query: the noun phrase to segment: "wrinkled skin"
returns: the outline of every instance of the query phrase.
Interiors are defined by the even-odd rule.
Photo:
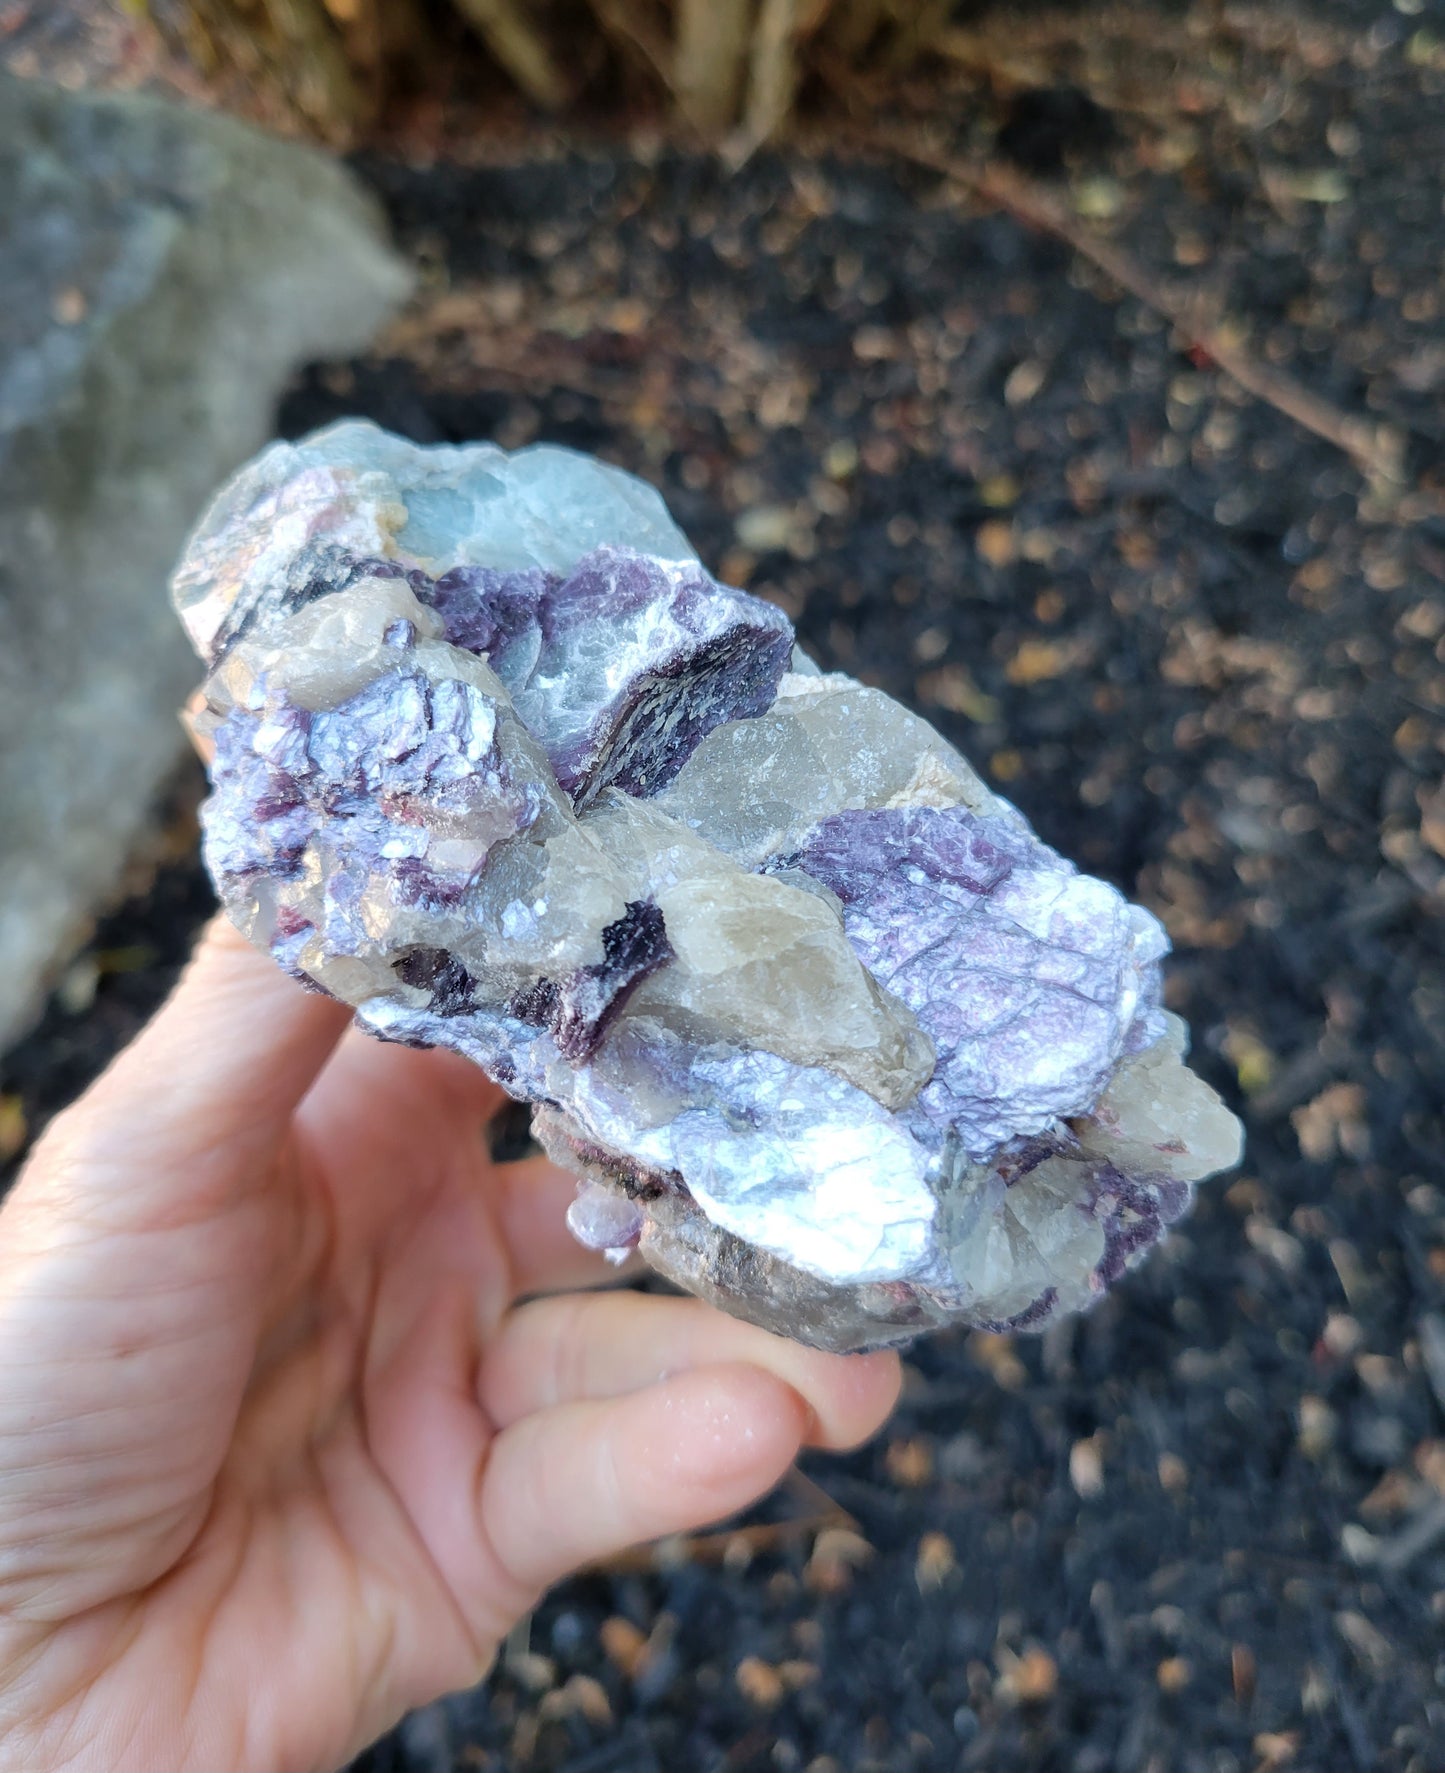
[[[804,1444],[846,1447],[878,1427],[897,1392],[895,1358],[823,1356],[720,1315],[694,1300],[554,1290],[593,1285],[608,1271],[563,1229],[574,1184],[539,1161],[492,1169],[481,1131],[500,1094],[465,1060],[386,1046],[347,1030],[344,1010],[296,986],[218,923],[165,1010],[77,1106],[53,1123],[0,1215],[0,1765],[29,1768],[274,1769],[337,1766],[411,1707],[481,1677],[506,1632],[552,1581],[634,1542],[723,1517],[770,1487]]]

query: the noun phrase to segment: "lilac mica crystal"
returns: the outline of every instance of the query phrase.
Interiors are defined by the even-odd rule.
[[[839,896],[848,937],[871,974],[912,1009],[938,1053],[934,1075],[918,1096],[916,1116],[941,1134],[951,1132],[970,1155],[981,1156],[1019,1134],[1032,1133],[1093,1104],[1122,1054],[1135,1044],[1148,1045],[1162,1033],[1160,960],[1168,945],[1157,921],[1044,846],[1018,817],[984,817],[964,807],[919,807],[844,811],[820,822],[784,865],[801,869]]]
[[[624,1253],[636,1246],[641,1237],[645,1222],[644,1211],[635,1202],[609,1188],[593,1183],[583,1182],[566,1215],[568,1227],[580,1243],[592,1250]]]
[[[1155,1245],[1201,1178],[1238,1160],[1238,1123],[1184,1064],[1184,1027],[1161,1010],[1158,921],[1048,848],[941,737],[887,698],[804,660],[780,610],[710,578],[652,490],[607,465],[546,445],[509,455],[489,445],[422,449],[353,422],[262,454],[217,495],[176,573],[174,599],[210,672],[195,730],[212,751],[205,854],[228,912],[291,973],[355,1006],[360,1024],[385,1039],[458,1050],[527,1102],[545,1147],[586,1179],[567,1220],[584,1244],[615,1253],[635,1246],[656,1269],[727,1309],[820,1346],[849,1349],[900,1340],[948,1322],[1030,1329],[1091,1303]]]
[[[414,570],[408,580],[420,599],[440,615],[449,642],[488,656],[530,730],[543,742],[559,785],[580,805],[610,785],[636,796],[654,793],[672,779],[705,734],[726,721],[760,714],[771,704],[792,652],[792,629],[780,611],[718,584],[693,562],[660,561],[624,548],[600,547],[585,555],[567,575],[458,568],[434,581]],[[619,672],[615,665],[633,649],[642,655],[635,670]]]

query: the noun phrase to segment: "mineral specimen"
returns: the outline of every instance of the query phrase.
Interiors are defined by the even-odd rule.
[[[880,693],[809,662],[777,608],[712,581],[652,490],[617,470],[560,448],[416,447],[359,422],[265,451],[224,489],[199,526],[174,580],[176,604],[209,671],[197,727],[213,752],[206,853],[227,911],[284,968],[355,1007],[360,1024],[389,1040],[457,1049],[527,1102],[545,1148],[584,1177],[568,1223],[590,1247],[641,1254],[685,1287],[766,1326],[831,1349],[880,1345],[953,1320],[996,1329],[1034,1327],[1095,1301],[1186,1210],[1193,1182],[1238,1160],[1238,1123],[1183,1063],[1184,1029],[1159,1003],[1164,934],[1154,917],[1062,859],[927,725]]]

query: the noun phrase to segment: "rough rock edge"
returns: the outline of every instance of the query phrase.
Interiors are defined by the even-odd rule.
[[[545,1105],[533,1109],[533,1135],[554,1162],[583,1179],[627,1195],[643,1208],[645,1223],[637,1249],[652,1269],[679,1288],[730,1314],[773,1333],[831,1353],[858,1352],[908,1344],[920,1334],[947,1325],[948,1313],[930,1311],[925,1299],[905,1283],[846,1286],[829,1283],[751,1245],[714,1224],[692,1200],[680,1176],[650,1170],[586,1137],[563,1112]]]

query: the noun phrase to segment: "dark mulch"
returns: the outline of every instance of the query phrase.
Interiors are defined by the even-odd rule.
[[[1404,3],[1338,9],[1339,25],[1214,13],[1213,35],[1117,25],[1113,59],[1078,41],[1044,60],[1051,90],[1083,76],[1109,125],[1071,99],[1015,107],[1011,152],[1072,171],[1076,201],[1163,276],[1186,279],[1248,322],[1253,348],[1341,404],[1406,432],[1412,484],[1403,496],[1365,485],[1349,461],[1176,350],[1166,327],[1047,239],[943,197],[937,179],[852,154],[763,156],[730,181],[698,157],[569,150],[472,170],[366,167],[432,281],[422,307],[375,359],[311,373],[285,407],[289,432],[355,411],[421,439],[545,437],[596,450],[655,480],[709,562],[787,607],[815,653],[921,706],[1022,806],[1047,840],[1153,905],[1176,939],[1169,999],[1194,1025],[1199,1066],[1245,1113],[1250,1145],[1242,1173],[1210,1187],[1166,1252],[1090,1316],[1037,1341],[944,1335],[911,1351],[904,1405],[878,1446],[807,1468],[855,1518],[874,1555],[853,1569],[798,1537],[717,1563],[685,1548],[663,1568],[586,1577],[556,1592],[486,1689],[415,1717],[358,1764],[373,1773],[472,1768],[685,1773],[913,1769],[1208,1770],[1445,1768],[1445,1221],[1445,979],[1441,965],[1445,470],[1442,465],[1445,47]],[[193,868],[174,867],[97,938],[107,966],[88,1012],[54,1008],[7,1073],[33,1123],[66,1097],[157,998],[206,902]],[[942,102],[964,135],[981,115],[963,76]],[[641,1664],[631,1663],[619,1616],[651,1637]]]

